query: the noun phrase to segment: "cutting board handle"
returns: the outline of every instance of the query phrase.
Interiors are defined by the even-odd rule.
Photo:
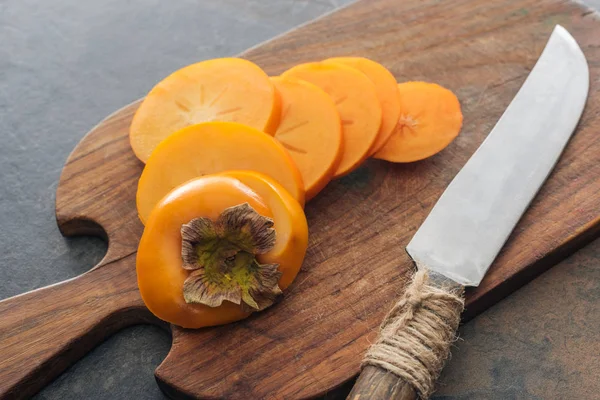
[[[135,271],[135,254],[99,266],[79,277],[0,301],[0,347],[2,354],[0,361],[0,399],[21,399],[30,397],[111,334],[126,326],[155,320],[143,305],[136,286]]]

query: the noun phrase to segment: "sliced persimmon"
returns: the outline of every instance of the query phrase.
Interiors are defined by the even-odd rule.
[[[389,138],[394,130],[400,114],[400,102],[396,79],[393,74],[382,65],[372,60],[361,57],[338,57],[325,60],[327,62],[337,62],[355,68],[366,75],[374,84],[382,109],[382,121],[378,135],[370,151],[371,155],[378,151],[385,143]]]
[[[463,117],[459,101],[451,91],[437,84],[422,82],[406,82],[398,85],[400,97],[400,105],[401,113],[394,131],[387,142],[373,157],[394,162],[412,162],[427,158],[439,152],[449,145],[458,135],[462,125]]]
[[[151,211],[164,195],[174,188],[189,180],[205,175],[234,170],[251,170],[264,173],[278,182],[302,205],[304,204],[304,192],[301,174],[286,149],[271,136],[245,125],[233,122],[209,122],[186,127],[170,136],[159,144],[148,160],[139,180],[136,201],[139,216],[142,222],[146,221]]]
[[[375,86],[367,76],[355,69],[342,64],[318,62],[299,64],[283,73],[282,77],[293,77],[308,81],[318,86],[332,97],[341,118],[343,142],[343,149],[342,158],[333,177],[340,177],[354,170],[369,156],[369,152],[378,134],[382,117],[382,110],[376,93]]]
[[[171,74],[156,85],[142,102],[136,112],[130,127],[130,143],[135,154],[142,162],[146,162],[155,147],[168,136],[186,126],[209,121],[229,121],[238,122],[272,134],[277,127],[281,111],[279,99],[269,78],[261,68],[249,61],[237,58],[222,58],[199,62],[185,67]]]
[[[310,200],[323,189],[332,178],[342,156],[342,144],[341,121],[335,105],[330,96],[317,86],[305,81],[289,77],[273,77],[272,81],[281,98],[282,106],[282,114],[279,125],[274,137],[286,148],[298,167],[302,176],[306,193],[306,201]]]
[[[229,171],[221,174],[238,180],[249,187],[260,196],[272,214],[274,223],[273,228],[276,232],[276,240],[273,249],[265,254],[258,256],[258,260],[263,263],[279,263],[279,269],[283,274],[279,281],[279,286],[283,291],[293,282],[302,265],[308,243],[308,228],[306,219],[303,209],[295,199],[281,185],[271,178],[263,174],[253,171]]]

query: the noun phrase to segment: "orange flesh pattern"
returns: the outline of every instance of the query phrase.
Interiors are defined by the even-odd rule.
[[[283,110],[279,126],[274,136],[286,149],[298,167],[302,176],[305,187],[307,201],[317,195],[330,181],[342,158],[342,135],[340,118],[335,105],[330,96],[317,86],[302,80],[293,78],[273,77],[272,81],[280,96]]]
[[[394,162],[412,162],[427,158],[439,152],[449,145],[460,132],[463,118],[459,101],[451,91],[436,84],[423,82],[406,82],[398,85],[400,96],[400,103],[401,114],[393,133],[382,149],[377,152],[373,157]]]
[[[394,130],[400,114],[400,101],[396,79],[383,65],[369,59],[361,57],[338,57],[329,59],[324,62],[334,62],[343,64],[356,69],[365,74],[373,83],[382,108],[382,120],[378,135],[370,151],[370,155],[381,149]]]
[[[267,75],[256,65],[249,61],[236,58],[220,58],[201,62],[187,66],[173,73],[156,85],[145,98],[135,114],[130,129],[130,143],[135,154],[142,162],[146,162],[157,145],[171,134],[187,126],[208,121],[227,121],[238,122],[268,133],[273,133],[277,127],[281,110],[280,102],[274,88]]]
[[[308,81],[318,86],[331,96],[335,103],[342,122],[343,152],[341,161],[334,174],[334,178],[348,174],[359,166],[369,155],[370,150],[377,137],[382,118],[382,110],[376,92],[374,84],[364,74],[353,68],[339,64],[318,62],[297,65],[282,74],[283,77],[293,77]]]
[[[252,170],[266,174],[278,182],[302,205],[304,204],[304,191],[301,175],[287,151],[272,137],[262,132],[241,124],[230,122],[208,122],[187,127],[177,132],[161,142],[146,164],[139,181],[136,199],[139,216],[142,222],[146,221],[151,211],[166,193],[183,183],[200,176],[233,170]]]

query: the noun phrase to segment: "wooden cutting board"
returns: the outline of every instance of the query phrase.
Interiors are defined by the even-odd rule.
[[[399,294],[413,266],[403,249],[446,186],[490,131],[531,70],[556,23],[564,25],[579,42],[589,61],[591,76],[590,98],[579,127],[557,167],[521,221],[480,287],[468,292],[465,318],[471,318],[600,233],[600,44],[600,20],[595,12],[565,1],[409,0],[363,0],[242,54],[275,75],[297,63],[341,55],[361,55],[377,60],[390,69],[399,81],[420,80],[435,81],[453,90],[461,101],[465,118],[462,134],[449,148],[429,160],[401,166],[371,159],[351,175],[334,182],[305,208],[310,226],[310,245],[303,269],[281,303],[242,322],[221,327],[193,331],[172,327],[174,346],[155,374],[160,385],[170,396],[245,399],[289,399],[319,396],[350,380],[359,370],[360,360],[392,302]],[[93,234],[108,238],[108,253],[98,266],[80,277],[0,302],[0,398],[24,398],[30,396],[110,334],[125,326],[157,321],[144,307],[136,286],[135,252],[143,228],[136,215],[134,196],[142,165],[129,149],[127,133],[137,102],[108,117],[82,140],[67,160],[57,192],[57,222],[64,235]],[[447,235],[461,235],[458,229]]]

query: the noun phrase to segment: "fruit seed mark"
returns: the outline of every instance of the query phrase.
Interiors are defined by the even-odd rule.
[[[410,135],[414,136],[418,136],[416,129],[415,129],[419,124],[418,120],[409,115],[402,114],[399,119],[396,125],[395,131],[401,136]]]
[[[304,126],[310,122],[307,120],[304,121],[299,123],[282,130],[277,132],[276,135],[284,135],[303,126]]]
[[[236,107],[235,107],[219,111],[220,112],[215,113],[216,116],[221,116],[233,113],[234,112],[241,110],[242,107],[240,106]]]
[[[181,111],[188,113],[191,111],[190,107],[186,104],[178,100],[174,100],[175,104]]]
[[[295,152],[302,154],[307,154],[307,151],[304,150],[286,143],[282,141],[279,141],[284,147],[290,151]]]
[[[281,121],[285,120],[285,119],[291,108],[291,104],[288,104],[285,108],[280,118]]]
[[[230,87],[230,85],[227,85],[218,93],[208,105],[210,107],[212,107],[223,95]]]
[[[348,97],[349,96],[345,95],[341,97],[336,100],[335,99],[335,104],[336,106],[344,102]]]

